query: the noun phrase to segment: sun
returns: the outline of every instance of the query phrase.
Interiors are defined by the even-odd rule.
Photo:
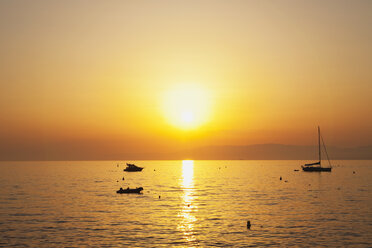
[[[183,85],[178,85],[166,91],[164,95],[164,113],[166,118],[169,123],[176,127],[183,129],[193,129],[198,127],[202,125],[207,122],[210,115],[210,96],[207,90],[203,88],[199,85],[193,84],[185,84]]]
[[[194,120],[194,116],[193,112],[189,111],[185,111],[183,112],[182,113],[182,121],[185,123],[192,123]]]

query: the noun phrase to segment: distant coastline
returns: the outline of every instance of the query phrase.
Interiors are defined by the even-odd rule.
[[[205,160],[317,160],[317,146],[305,146],[274,144],[256,144],[258,145],[236,146],[208,146],[185,150],[181,150],[177,152],[161,153],[118,153],[114,154],[96,153],[86,153],[81,154],[77,153],[73,154],[60,153],[56,152],[50,153],[46,152],[41,155],[35,154],[29,154],[21,158],[5,154],[1,154],[0,161],[79,161],[108,160],[180,160],[184,159]],[[372,160],[372,146],[367,146],[346,148],[334,147],[327,147],[331,160]]]

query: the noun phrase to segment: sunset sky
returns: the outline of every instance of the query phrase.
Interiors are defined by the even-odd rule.
[[[320,125],[328,145],[346,147],[372,145],[372,1],[154,1],[5,1],[0,1],[0,159],[42,159],[48,154],[69,158],[71,154],[81,154],[86,159],[91,154],[105,154],[106,158],[123,154],[159,153],[212,145],[243,145],[271,143],[301,145],[316,145],[316,127]]]

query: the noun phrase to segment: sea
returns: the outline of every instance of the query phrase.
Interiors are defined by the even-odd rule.
[[[286,161],[218,160],[148,161],[79,161],[0,162],[0,247],[372,247],[372,161],[333,161],[333,172],[303,172],[300,167],[305,161],[292,160]],[[116,194],[120,187],[127,188],[144,187],[142,194]],[[123,172],[126,162],[134,163],[145,168],[141,172]],[[248,220],[251,225],[247,227]]]

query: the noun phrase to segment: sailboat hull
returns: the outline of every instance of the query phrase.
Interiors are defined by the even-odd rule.
[[[308,172],[331,172],[332,168],[330,167],[306,167],[302,166],[303,171]]]

